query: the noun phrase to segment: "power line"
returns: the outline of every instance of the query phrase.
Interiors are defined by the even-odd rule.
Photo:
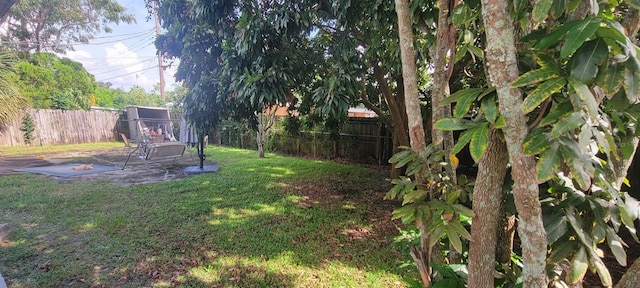
[[[155,64],[154,66],[143,69],[125,74],[120,75],[104,79],[98,80],[101,82],[118,78],[125,76],[126,76],[149,70],[158,68],[157,64],[156,66]]]
[[[124,37],[132,36],[137,35],[145,34],[149,34],[149,32],[153,32],[155,30],[153,28],[146,30],[142,31],[127,33],[121,34],[117,34],[101,36],[92,38],[93,39],[103,39],[107,38]]]
[[[134,63],[129,63],[116,66],[111,66],[104,68],[90,69],[94,72],[92,73],[94,76],[106,74],[116,71],[125,69],[128,67],[146,63],[151,61],[155,59],[155,55],[154,57],[148,58],[145,60]],[[106,70],[106,69],[110,69],[111,70]],[[98,71],[97,73],[94,71]]]

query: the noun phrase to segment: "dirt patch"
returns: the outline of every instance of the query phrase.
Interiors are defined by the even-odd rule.
[[[113,171],[101,173],[69,177],[45,176],[64,183],[84,181],[91,181],[99,179],[106,179],[118,184],[125,186],[154,183],[183,178],[189,176],[183,172],[185,167],[199,165],[197,155],[185,152],[184,156],[160,160],[144,160],[132,155],[124,170],[120,169]],[[81,164],[97,164],[109,166],[123,167],[128,154],[122,154],[122,149],[106,149],[108,150],[79,151],[51,154],[32,155],[17,157],[8,157],[0,158],[0,175],[7,175],[23,173],[15,171],[15,169],[74,163]],[[211,163],[204,163],[210,166]]]

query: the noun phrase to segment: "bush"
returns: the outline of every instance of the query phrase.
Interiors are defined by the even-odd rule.
[[[24,132],[24,140],[27,145],[31,145],[33,138],[33,133],[35,129],[35,122],[34,122],[32,117],[28,114],[22,118],[22,124],[20,128],[20,130]]]

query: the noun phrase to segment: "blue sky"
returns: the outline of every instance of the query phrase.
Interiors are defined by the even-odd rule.
[[[158,61],[154,44],[156,34],[155,29],[155,22],[153,18],[147,20],[148,12],[142,0],[116,0],[127,9],[127,13],[135,15],[136,23],[129,24],[111,25],[112,33],[104,33],[100,34],[88,44],[74,46],[75,51],[70,51],[64,56],[82,63],[89,73],[95,75],[96,80],[102,82],[109,82],[113,84],[112,88],[121,88],[128,90],[136,84],[150,93],[159,81]],[[173,90],[174,80],[175,67],[170,67],[165,70],[166,91]]]

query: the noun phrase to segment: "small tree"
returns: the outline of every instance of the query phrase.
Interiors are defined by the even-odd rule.
[[[34,138],[33,137],[33,133],[35,129],[35,124],[32,117],[28,114],[22,118],[22,124],[20,128],[21,132],[22,130],[24,134],[24,140],[27,145],[31,145]]]

